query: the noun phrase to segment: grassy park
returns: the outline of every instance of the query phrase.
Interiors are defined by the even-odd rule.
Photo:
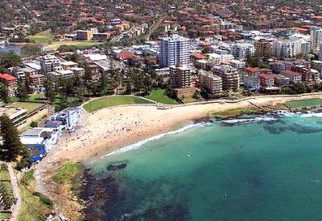
[[[50,33],[42,32],[34,35],[29,35],[27,38],[31,40],[36,43],[41,44],[47,44],[54,40],[54,35]]]
[[[146,97],[146,98],[160,103],[167,104],[177,104],[179,103],[175,100],[169,97],[165,94],[165,90],[163,89],[154,89],[156,90],[152,90],[150,94],[147,96]]]
[[[244,114],[254,114],[262,112],[259,108],[253,107],[248,107],[246,108],[239,108],[231,109],[223,111],[217,112],[214,115],[214,117],[222,119],[227,119],[237,117]]]
[[[75,46],[81,48],[85,48],[93,46],[100,44],[99,42],[91,41],[76,41],[67,40],[63,41],[56,41],[51,43],[45,47],[45,49],[52,50],[57,50],[59,47],[64,45],[69,46]]]
[[[55,35],[47,32],[41,32],[34,35],[28,35],[30,36],[26,37],[37,44],[41,44],[45,46],[43,47],[48,50],[57,50],[59,47],[64,45],[69,46],[75,46],[81,48],[85,48],[101,44],[100,42],[92,41],[80,41],[68,40],[58,41],[54,41]]]
[[[118,95],[116,96],[108,96],[96,99],[89,102],[84,105],[84,109],[88,112],[93,112],[100,109],[108,107],[116,106],[120,105],[133,104],[147,104],[152,103],[152,102],[142,98],[131,96],[124,96]]]
[[[322,104],[322,99],[315,98],[317,99],[313,99],[299,100],[286,102],[285,105],[286,106],[290,108],[301,108],[310,107],[321,106]]]
[[[15,102],[9,105],[12,107],[17,108],[21,108],[26,109],[28,114],[39,108],[44,105],[43,103],[39,103],[25,102]]]

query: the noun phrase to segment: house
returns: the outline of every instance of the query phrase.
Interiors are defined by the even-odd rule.
[[[2,73],[4,74],[0,74],[0,81],[4,83],[8,88],[9,90],[9,94],[10,96],[14,96],[14,93],[17,87],[17,78],[13,76],[6,73]]]
[[[288,77],[290,80],[290,82],[295,84],[301,82],[302,82],[302,74],[300,73],[289,70],[284,70],[286,71],[282,71],[281,74],[284,76]]]
[[[260,78],[256,76],[245,76],[243,79],[244,86],[249,90],[252,91],[259,91],[260,89]]]
[[[122,60],[128,60],[133,58],[134,57],[134,53],[130,51],[123,51],[121,52],[117,54],[116,53],[116,58]]]
[[[260,84],[262,88],[273,88],[275,86],[274,81],[275,76],[272,74],[260,74],[259,76],[260,80]]]

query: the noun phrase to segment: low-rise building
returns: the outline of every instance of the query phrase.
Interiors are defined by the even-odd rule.
[[[17,125],[27,117],[27,110],[22,108],[14,108],[9,106],[1,105],[0,110],[0,116],[4,114],[8,116],[12,121],[15,125]]]
[[[251,91],[259,91],[260,89],[260,81],[259,77],[255,76],[245,76],[243,79],[243,81],[245,88]]]
[[[290,82],[290,78],[281,74],[279,74],[275,76],[275,82],[276,86],[281,87],[285,87],[289,86],[291,81]]]
[[[21,134],[20,139],[22,144],[26,145],[30,150],[30,157],[32,162],[36,162],[41,160],[45,156],[47,151],[52,147],[52,145],[57,143],[58,142],[59,132],[57,129],[49,128],[31,128],[33,129],[28,129],[28,130]]]
[[[261,74],[259,75],[260,81],[260,83],[261,87],[266,89],[267,88],[273,88],[275,85],[275,80],[274,82],[275,76],[272,74]]]
[[[17,78],[13,76],[6,73],[2,73],[4,74],[0,74],[0,81],[6,85],[8,87],[9,93],[10,96],[14,96],[16,88],[17,88]]]
[[[296,72],[289,70],[284,70],[286,71],[282,71],[281,74],[284,76],[288,77],[290,80],[290,82],[295,84],[301,82],[302,82],[302,77],[301,73]]]

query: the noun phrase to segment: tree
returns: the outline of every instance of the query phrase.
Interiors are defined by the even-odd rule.
[[[59,105],[57,110],[60,111],[65,109],[69,106],[68,102],[68,99],[66,94],[62,94],[62,97],[61,97]]]
[[[4,67],[5,68],[9,68],[17,65],[21,63],[21,58],[20,56],[15,54],[14,52],[10,51],[11,52],[4,53],[0,55],[0,66]]]
[[[21,143],[18,133],[17,129],[14,125],[10,118],[6,115],[5,114],[1,116],[0,115],[1,129],[1,134],[3,139],[3,143],[1,147],[1,152],[0,156],[2,161],[3,160],[9,162],[16,161],[18,157],[19,156],[23,156],[24,160],[23,161],[27,167],[30,162],[29,159],[29,152],[27,148]]]
[[[41,52],[41,48],[37,46],[31,45],[26,45],[21,48],[21,53],[23,57],[28,57],[39,56]]]
[[[45,92],[45,97],[51,101],[51,102],[54,101],[55,95],[56,95],[55,86],[52,79],[50,78],[52,77],[47,77],[47,78],[44,84]]]
[[[10,101],[9,92],[8,87],[4,84],[0,84],[0,96],[1,100],[5,103],[9,103]]]
[[[28,94],[32,94],[33,93],[33,89],[32,89],[30,80],[27,76],[24,81],[24,83],[26,90]]]
[[[18,81],[17,91],[16,89],[16,95],[21,101],[25,101],[28,97],[28,92],[25,84],[20,78]]]

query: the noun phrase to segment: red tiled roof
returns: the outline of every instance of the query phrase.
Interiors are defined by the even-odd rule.
[[[203,54],[197,53],[193,55],[192,55],[196,60],[205,59],[207,59],[207,56]]]
[[[121,53],[117,54],[117,58],[125,60],[130,59],[134,57],[134,53],[129,51],[122,51],[124,52],[119,52]]]
[[[270,74],[260,74],[259,77],[265,79],[270,79],[274,78],[274,75]]]
[[[16,78],[11,75],[4,73],[2,74],[0,74],[0,78],[6,80],[6,81],[10,81],[17,80],[17,78]]]
[[[282,71],[281,74],[288,77],[298,77],[302,76],[301,73],[296,72],[288,70],[284,71]]]

